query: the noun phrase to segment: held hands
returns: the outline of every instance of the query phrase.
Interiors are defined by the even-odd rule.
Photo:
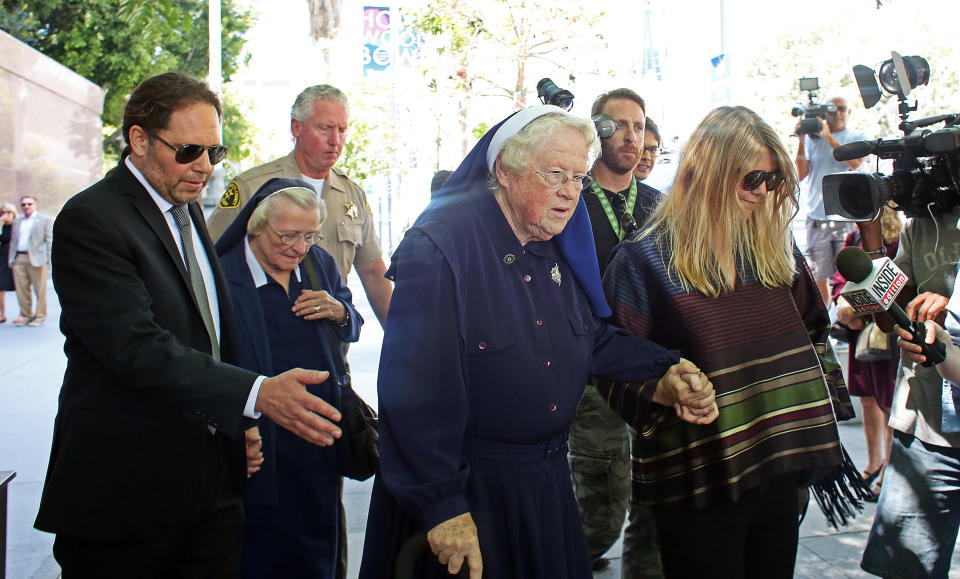
[[[673,407],[680,419],[694,424],[709,424],[719,416],[718,407],[716,403],[714,387],[705,374],[701,372],[693,363],[685,359],[681,359],[679,363],[670,367],[658,382],[652,401],[658,404]]]
[[[246,460],[247,466],[247,478],[249,478],[254,474],[259,471],[264,460],[264,456],[262,452],[262,442],[258,427],[254,426],[246,430],[244,434],[245,436]]]
[[[296,368],[271,378],[267,378],[262,382],[257,398],[255,409],[265,414],[279,425],[311,443],[321,446],[329,446],[342,435],[341,430],[332,422],[338,422],[342,415],[331,405],[306,391],[305,385],[323,383],[328,377],[330,373]]]
[[[338,324],[344,323],[347,318],[346,308],[343,303],[329,295],[326,291],[302,289],[300,295],[296,300],[292,309],[296,316],[311,320],[329,319]]]
[[[440,563],[447,566],[448,572],[452,575],[458,574],[465,560],[468,566],[470,579],[480,579],[482,574],[482,563],[477,530],[471,514],[467,512],[437,525],[427,533],[427,539],[433,553],[437,555]]]

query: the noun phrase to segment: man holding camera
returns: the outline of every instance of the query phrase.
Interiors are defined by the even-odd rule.
[[[833,150],[843,144],[866,139],[866,134],[846,127],[850,112],[848,102],[844,97],[836,96],[827,100],[836,107],[835,112],[827,112],[824,118],[819,118],[820,132],[801,136],[795,161],[798,171],[798,178],[807,182],[807,195],[803,197],[802,210],[806,210],[806,248],[804,253],[825,303],[830,303],[827,281],[835,271],[836,256],[843,247],[846,235],[853,230],[853,224],[828,220],[824,211],[821,179],[825,175],[859,169],[867,157],[841,162],[834,160]],[[798,135],[802,121],[798,121],[795,131]]]

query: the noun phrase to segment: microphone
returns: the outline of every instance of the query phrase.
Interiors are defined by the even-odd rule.
[[[926,360],[923,366],[932,366],[943,362],[946,357],[946,346],[937,340],[932,344],[925,343],[926,327],[922,322],[912,322],[904,311],[894,300],[907,283],[908,277],[887,257],[873,261],[865,251],[857,247],[848,247],[841,250],[836,260],[837,269],[847,281],[840,293],[858,314],[888,312],[900,327],[911,333],[912,337],[910,341],[921,346]]]
[[[854,142],[843,144],[833,150],[833,155],[836,161],[841,162],[861,158],[874,153],[877,149],[878,143],[875,141],[854,141]]]

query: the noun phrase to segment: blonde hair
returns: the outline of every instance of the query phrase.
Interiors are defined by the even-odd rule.
[[[722,248],[731,250],[741,258],[741,274],[752,265],[758,282],[767,287],[792,284],[795,270],[790,224],[798,209],[796,173],[791,159],[775,131],[749,108],[724,106],[711,111],[701,122],[684,148],[675,180],[663,202],[655,210],[641,236],[655,235],[662,247],[669,248],[669,271],[676,274],[685,291],[695,289],[712,298],[734,289],[721,270],[714,242],[719,239]],[[754,169],[765,147],[770,150],[784,182],[765,195],[747,220],[738,196],[745,175]]]
[[[15,205],[11,203],[7,202],[0,205],[0,209],[5,210],[9,210],[13,215],[15,220],[19,215]]]
[[[313,190],[302,187],[289,187],[277,191],[267,196],[253,211],[248,219],[246,231],[248,235],[254,235],[262,232],[268,221],[277,214],[278,209],[276,204],[279,199],[284,199],[304,209],[319,211],[319,225],[323,224],[327,216],[325,202]]]
[[[888,205],[885,205],[881,215],[881,222],[882,238],[885,243],[890,243],[899,239],[903,224],[897,211]]]

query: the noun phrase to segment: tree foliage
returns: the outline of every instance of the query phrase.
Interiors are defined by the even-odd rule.
[[[104,147],[108,154],[118,154],[122,141],[120,130],[124,105],[132,89],[145,78],[171,70],[178,70],[204,79],[208,74],[208,47],[207,2],[187,0],[4,0],[0,6],[0,28],[25,43],[107,90],[102,115],[105,137]],[[221,13],[222,38],[221,43],[222,72],[225,83],[249,58],[243,55],[244,35],[256,20],[252,12],[238,6],[236,0],[222,0]],[[224,140],[236,150],[243,150],[243,143],[234,140],[249,134],[252,129],[244,122],[242,114],[225,115]]]
[[[917,102],[918,110],[911,114],[911,119],[942,113],[960,113],[960,66],[953,43],[943,42],[943,25],[936,19],[916,18],[917,7],[911,4],[888,3],[878,9],[847,8],[829,22],[807,34],[799,35],[786,31],[768,41],[755,52],[746,74],[752,85],[763,87],[749,104],[784,134],[791,133],[797,120],[789,115],[792,106],[802,100],[796,79],[807,76],[818,76],[821,89],[818,103],[839,92],[847,97],[854,110],[850,125],[867,133],[870,138],[900,136],[896,96],[886,96],[873,108],[864,111],[852,70],[854,63],[876,68],[879,63],[890,58],[891,49],[900,51],[903,56],[917,54],[927,59],[931,67],[930,84],[915,89],[908,98],[911,105]],[[850,46],[860,47],[854,60],[847,56]],[[935,2],[928,2],[927,12],[938,13]]]
[[[442,100],[455,104],[464,155],[474,127],[470,126],[468,114],[472,100],[479,97],[501,97],[509,99],[517,110],[526,106],[528,96],[535,91],[535,83],[528,78],[530,65],[535,64],[541,69],[564,71],[572,78],[596,64],[579,62],[581,55],[593,55],[600,39],[593,26],[604,14],[571,0],[431,0],[426,6],[413,14],[411,24],[428,38],[428,48],[424,53],[433,55],[424,60],[421,67],[429,85]]]

